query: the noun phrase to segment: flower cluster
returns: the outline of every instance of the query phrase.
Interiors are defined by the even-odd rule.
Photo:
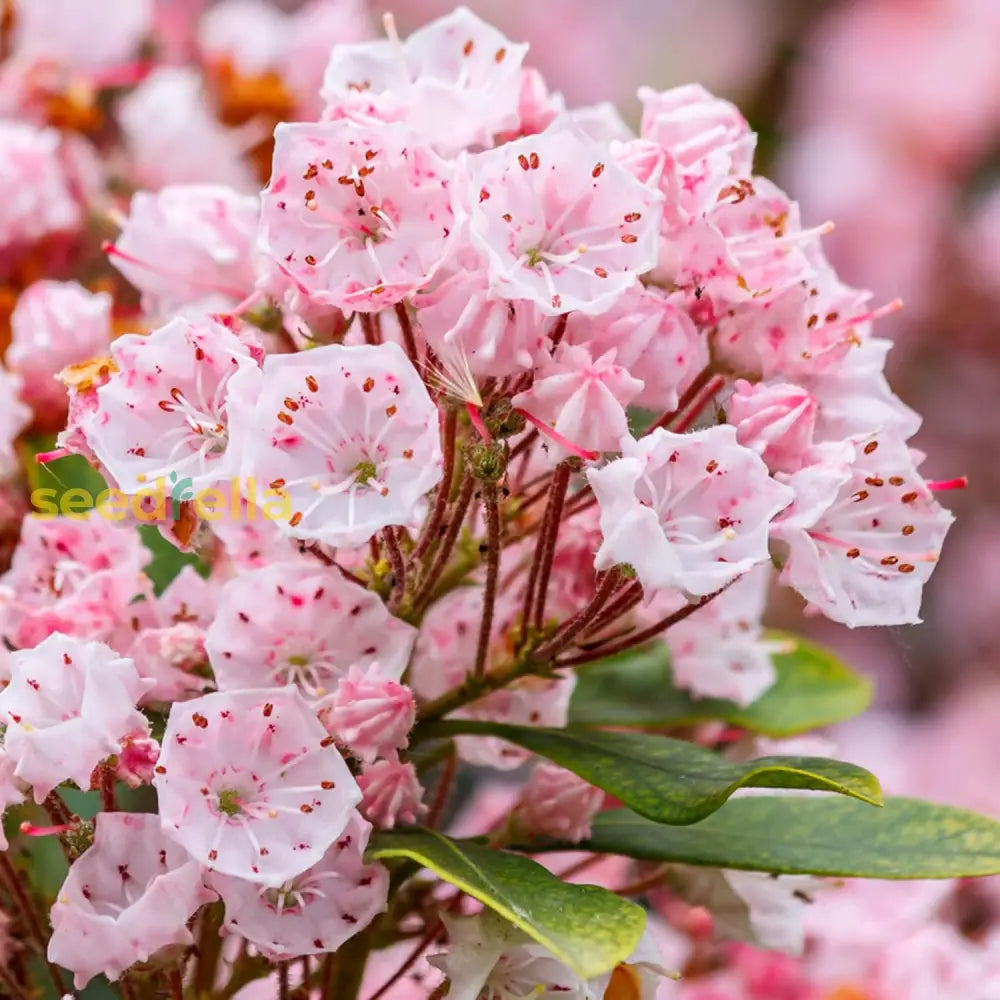
[[[531,758],[530,736],[566,729],[579,667],[662,640],[678,688],[746,707],[772,686],[783,642],[765,632],[761,620],[771,585],[793,589],[812,610],[849,626],[913,624],[951,519],[936,495],[957,482],[926,482],[909,442],[920,421],[890,390],[883,372],[888,347],[872,324],[894,309],[841,282],[822,254],[827,225],[803,227],[795,201],[753,169],[755,135],[736,107],[695,85],[641,93],[638,134],[608,106],[570,109],[526,61],[528,51],[462,7],[408,36],[369,40],[356,3],[318,0],[293,17],[241,0],[220,3],[200,23],[193,61],[144,58],[166,3],[104,2],[99,24],[83,0],[15,2],[0,80],[0,170],[14,196],[0,206],[0,275],[15,297],[0,389],[0,516],[21,494],[20,469],[85,470],[136,503],[110,517],[107,502],[56,517],[11,517],[16,547],[0,582],[0,804],[22,806],[23,835],[58,835],[70,861],[44,944],[54,979],[125,978],[130,993],[228,997],[257,978],[286,997],[293,984],[352,1000],[368,951],[376,987],[420,940],[402,970],[426,968],[422,995],[467,1000],[565,995],[583,1000],[650,1000],[666,970],[653,931],[679,911],[666,905],[616,959],[591,965],[533,927],[545,920],[494,899],[507,891],[470,862],[460,876],[405,841],[416,823],[456,853],[451,795],[474,765],[524,777],[498,819],[471,824],[494,848],[586,842],[607,803],[601,769]],[[714,902],[737,898],[778,945],[795,942],[801,882],[728,872]],[[73,784],[101,806],[94,821],[65,789]],[[457,897],[416,871],[413,860],[457,885]],[[237,507],[206,516],[214,498],[236,489]],[[254,516],[263,495],[279,501],[281,517]]]

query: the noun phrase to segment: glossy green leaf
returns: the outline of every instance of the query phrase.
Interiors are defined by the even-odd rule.
[[[455,841],[431,830],[413,829],[375,833],[369,847],[368,858],[379,860],[404,858],[417,862],[511,921],[586,979],[603,974],[625,959],[635,948],[646,924],[643,909],[597,886],[566,884],[537,863],[518,854],[495,850],[473,841]]]
[[[740,787],[813,789],[840,793],[873,805],[882,803],[878,780],[867,770],[852,764],[816,757],[765,757],[744,761],[730,761],[717,753],[685,741],[650,734],[614,732],[582,728],[562,729],[520,727],[468,720],[458,720],[428,725],[422,733],[435,736],[479,735],[500,737],[556,762],[616,797],[636,812],[659,823],[692,824],[717,810]]]
[[[847,719],[865,711],[872,697],[871,683],[845,666],[830,651],[787,633],[769,633],[769,638],[788,642],[791,651],[773,656],[776,676],[773,686],[748,707],[723,699],[698,699],[674,687],[667,646],[660,642],[581,668],[571,703],[569,720],[572,724],[645,728],[675,727],[710,720],[721,720],[756,733],[777,737],[790,736]]]
[[[662,826],[623,808],[596,817],[590,841],[579,848],[643,859],[778,873],[890,879],[956,878],[1000,874],[1000,821],[962,809],[909,798],[887,798],[881,810],[845,798],[821,796],[756,796],[734,799],[716,813],[691,827]]]

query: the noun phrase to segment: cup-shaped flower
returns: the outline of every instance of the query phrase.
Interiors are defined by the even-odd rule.
[[[753,451],[738,444],[734,427],[726,425],[681,435],[659,429],[639,440],[623,439],[623,457],[587,474],[599,503],[603,540],[595,561],[596,569],[606,569],[621,563],[634,567],[648,601],[657,591],[672,587],[702,597],[722,588],[754,566],[769,559],[768,532],[773,517],[793,500],[793,491],[771,478],[765,464]]]
[[[215,897],[204,885],[202,866],[163,834],[156,815],[113,812],[97,815],[93,845],[73,863],[50,913],[53,931],[48,948],[48,960],[72,971],[77,989],[101,972],[114,981],[131,966],[170,946],[188,946],[194,942],[187,923],[201,905]]]
[[[295,687],[215,693],[172,706],[154,779],[164,832],[203,864],[215,871],[277,886],[315,864],[342,833],[362,793],[333,742]]]
[[[32,786],[36,802],[42,803],[52,789],[63,781],[73,780],[84,790],[89,788],[92,771],[107,757],[118,752],[121,739],[136,732],[148,732],[148,722],[135,706],[153,682],[141,679],[131,660],[122,658],[101,642],[86,642],[56,632],[33,649],[16,651],[10,657],[11,681],[0,693],[0,723],[6,726],[5,747],[7,755],[16,762],[14,774]]]
[[[226,908],[225,929],[246,939],[268,957],[277,960],[336,951],[346,941],[365,928],[377,914],[385,910],[388,887],[388,871],[380,864],[365,864],[363,858],[372,827],[357,812],[353,812],[344,830],[319,861],[304,872],[276,886],[267,886],[236,877],[214,874],[210,882],[222,898]]]
[[[227,582],[221,592],[218,613],[206,635],[206,646],[218,686],[222,690],[296,684],[306,699],[316,700],[332,692],[353,664],[360,670],[377,662],[385,679],[399,680],[406,667],[417,630],[391,615],[379,597],[346,580],[339,571],[303,562],[278,562],[240,575]]]
[[[426,505],[424,495],[441,479],[442,463],[438,411],[419,376],[398,345],[385,345],[349,347],[333,345],[294,354],[268,356],[265,362],[263,385],[256,408],[244,458],[242,480],[276,491],[288,500],[288,519],[284,526],[294,536],[340,546],[360,546],[384,526],[418,524]]]

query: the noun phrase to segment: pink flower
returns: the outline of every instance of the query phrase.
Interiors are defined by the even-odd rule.
[[[616,362],[642,381],[643,386],[633,403],[667,413],[677,406],[679,396],[709,361],[707,338],[700,332],[675,296],[668,296],[655,287],[637,285],[623,294],[610,310],[594,318],[573,312],[568,321],[565,340],[569,343],[586,345],[594,357],[614,349]]]
[[[13,52],[16,59],[27,62],[54,63],[63,68],[85,70],[116,66],[132,59],[151,28],[153,0],[107,0],[95,8],[88,0],[33,0],[18,6],[14,27]]]
[[[585,346],[560,344],[552,359],[537,368],[534,382],[530,389],[515,396],[512,401],[515,407],[525,410],[535,418],[553,427],[557,433],[581,448],[596,452],[616,450],[620,439],[628,434],[628,421],[626,409],[641,391],[643,383],[615,362],[614,349],[595,357]]]
[[[775,681],[773,655],[784,650],[784,643],[766,639],[761,621],[773,572],[769,565],[761,565],[749,571],[714,600],[664,632],[664,640],[669,648],[673,683],[700,698],[722,698],[747,706],[762,695]],[[673,606],[679,609],[687,602],[678,594]]]
[[[544,314],[554,315],[575,310],[594,316],[606,310],[656,264],[661,195],[653,189],[638,182],[608,156],[606,147],[574,130],[554,128],[469,158],[463,189],[471,239],[487,260],[491,292],[500,298],[532,300]]]
[[[361,545],[386,525],[419,525],[425,509],[424,496],[443,474],[438,411],[415,369],[394,343],[373,347],[332,345],[298,353],[266,358],[263,382],[241,471],[244,484],[250,479],[280,491],[289,501],[292,511],[286,527],[293,536],[345,547]]]
[[[49,961],[73,971],[75,987],[82,989],[93,976],[103,973],[114,982],[133,964],[146,961],[162,948],[194,944],[187,922],[214,895],[203,886],[201,866],[161,833],[156,815],[115,812],[97,815],[93,845],[73,863],[51,911],[52,933],[47,954]]]
[[[0,397],[5,401],[0,408],[0,478],[4,478],[9,472],[17,468],[18,460],[14,443],[21,432],[30,423],[32,415],[31,409],[19,399],[22,383],[20,376],[8,372],[0,364]]]
[[[158,743],[142,730],[136,732],[127,736],[121,742],[120,750],[117,754],[117,763],[114,770],[116,778],[134,788],[144,784],[152,784],[155,766],[158,760],[160,748]]]
[[[73,195],[69,177],[60,155],[62,139],[58,131],[51,128],[40,128],[14,121],[0,121],[0,189],[16,193],[16,197],[5,197],[0,208],[0,248],[34,242],[50,234],[76,229],[82,223],[82,210]]]
[[[773,527],[774,538],[787,544],[788,553],[779,581],[794,588],[827,617],[851,626],[917,624],[923,586],[931,576],[953,516],[941,506],[917,471],[914,455],[901,440],[889,434],[880,434],[837,449],[835,454],[786,478],[796,493],[795,501]]]
[[[660,429],[637,441],[626,439],[622,442],[623,457],[587,473],[600,507],[603,541],[594,564],[599,571],[622,563],[634,567],[648,600],[658,591],[672,587],[700,597],[729,584],[752,567],[768,560],[768,531],[772,518],[792,501],[791,489],[771,479],[759,456],[738,444],[733,426],[718,426],[688,434],[676,434]]]
[[[112,297],[105,292],[91,293],[75,282],[39,281],[30,286],[19,298],[11,316],[12,341],[6,355],[7,364],[24,378],[24,398],[40,408],[66,406],[66,389],[56,381],[55,375],[68,365],[108,353],[111,336]]]
[[[281,124],[276,130],[272,180],[263,195],[260,240],[263,252],[270,257],[292,291],[289,304],[296,309],[299,295],[309,304],[370,313],[394,304],[426,285],[444,260],[455,225],[449,188],[452,168],[400,126],[384,125],[369,127],[340,122]]]
[[[32,647],[56,630],[85,639],[107,639],[129,614],[129,603],[149,588],[143,570],[151,556],[134,529],[121,527],[93,512],[71,517],[56,516],[41,518],[26,516],[22,522],[20,542],[14,554],[10,569],[0,577],[0,632],[16,647]]]
[[[446,367],[451,363],[456,367],[466,364],[474,376],[502,376],[530,369],[547,357],[550,346],[549,334],[554,320],[540,313],[536,305],[529,301],[507,301],[490,297],[485,260],[471,251],[462,259],[463,266],[437,282],[434,288],[416,297],[421,332]]]
[[[401,121],[416,135],[443,154],[452,156],[468,146],[490,146],[495,134],[517,129],[522,63],[529,46],[510,42],[504,35],[462,6],[416,31],[402,44],[398,38],[334,47],[325,75],[321,94],[327,105],[326,117],[346,117],[358,122]]]
[[[136,183],[155,190],[166,185],[206,183],[226,185],[239,191],[252,192],[259,186],[243,153],[266,135],[263,129],[229,129],[222,125],[215,116],[204,91],[201,74],[193,67],[158,66],[118,104],[117,116]]]
[[[739,110],[729,102],[715,97],[698,84],[689,84],[658,93],[647,87],[640,88],[639,95],[643,105],[641,136],[659,146],[667,156],[662,172],[661,188],[666,191],[665,220],[670,227],[704,214],[716,202],[720,191],[735,179],[747,177],[751,174],[756,138]]]
[[[171,707],[155,778],[163,831],[199,861],[217,872],[277,886],[317,863],[344,830],[362,794],[331,739],[293,686],[284,688],[215,693]]]
[[[206,635],[206,645],[218,685],[222,690],[295,684],[306,698],[314,701],[335,690],[353,664],[360,672],[378,663],[385,679],[398,680],[406,667],[417,630],[389,614],[379,596],[347,580],[338,569],[317,566],[304,561],[278,563],[237,576],[222,587],[218,612]]]
[[[319,862],[297,876],[273,887],[230,876],[214,874],[210,882],[224,901],[226,913],[224,929],[250,942],[269,958],[278,960],[337,951],[346,941],[365,928],[386,906],[389,877],[386,869],[380,864],[365,864],[363,858],[372,826],[353,811],[345,828]]]
[[[591,831],[591,820],[604,803],[604,792],[573,773],[548,761],[541,761],[535,765],[521,796],[519,815],[530,834],[553,837],[560,840],[577,843],[588,838]]]
[[[203,184],[173,184],[153,193],[140,191],[132,197],[129,213],[122,223],[122,231],[110,252],[110,261],[142,294],[143,309],[150,314],[163,316],[208,299],[221,309],[232,308],[252,292],[256,280],[253,245],[259,214],[258,200],[223,186]]]
[[[363,814],[375,825],[382,828],[393,828],[400,822],[410,824],[415,823],[428,808],[421,802],[425,791],[419,782],[413,763],[400,761],[396,756],[390,759],[385,758],[363,765],[357,780],[364,796],[360,807]]]
[[[736,380],[734,392],[727,405],[729,420],[736,426],[738,443],[757,452],[772,471],[794,472],[809,462],[818,408],[816,400],[804,389],[796,385],[779,383],[753,385],[745,380]]]
[[[380,756],[388,757],[407,746],[416,715],[416,704],[412,691],[404,685],[383,676],[380,664],[375,661],[365,670],[354,664],[339,682],[329,701],[324,703],[320,717],[330,734],[360,760],[370,763]]]
[[[131,661],[118,657],[110,648],[99,642],[85,642],[56,633],[35,648],[14,652],[10,658],[11,682],[0,693],[0,721],[6,726],[5,751],[16,762],[15,775],[32,786],[36,802],[42,803],[52,789],[65,780],[74,780],[83,791],[89,789],[92,770],[108,756],[119,752],[121,740],[137,731],[148,734],[148,722],[135,706],[150,684],[140,678]]]
[[[119,370],[98,392],[98,409],[86,423],[85,432],[90,446],[122,490],[132,495],[170,477],[167,491],[172,497],[178,484],[184,500],[238,473],[238,450],[230,440],[231,382],[241,387],[235,398],[250,403],[261,372],[248,351],[231,331],[212,319],[196,323],[177,318],[147,336],[128,335],[115,340],[112,351]]]

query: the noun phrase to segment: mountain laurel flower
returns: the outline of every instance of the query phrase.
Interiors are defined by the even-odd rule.
[[[577,843],[588,838],[591,831],[591,821],[604,803],[604,792],[566,769],[547,761],[541,761],[535,765],[523,790],[518,811],[518,817],[530,834],[547,836],[571,843]]]
[[[48,960],[73,972],[76,989],[81,989],[95,976],[103,972],[113,982],[136,962],[145,962],[159,950],[172,946],[183,948],[194,944],[188,924],[201,905],[215,898],[213,893],[204,887],[202,866],[162,833],[156,815],[108,811],[96,817],[93,844],[72,864],[50,913],[53,931],[48,948]]]
[[[10,656],[11,681],[0,693],[0,722],[7,727],[4,744],[7,755],[15,761],[15,776],[32,786],[36,803],[42,803],[54,787],[70,779],[85,791],[89,789],[92,771],[107,757],[119,753],[120,741],[137,733],[148,735],[148,722],[135,706],[151,683],[140,678],[131,661],[120,657],[102,643],[86,642],[55,633],[33,649],[17,651]]]
[[[228,328],[213,320],[193,322],[177,318],[147,336],[127,335],[114,341],[112,352],[118,371],[98,391],[98,407],[86,423],[85,433],[91,448],[122,490],[131,495],[155,486],[158,479],[169,483],[165,489],[172,497],[178,488],[193,495],[238,474],[239,449],[230,438],[231,396],[249,408],[261,373],[249,351]],[[232,392],[230,384],[234,379],[243,386],[240,393]]]
[[[694,596],[706,596],[733,582],[746,571],[769,559],[768,534],[772,519],[794,499],[793,490],[771,478],[763,461],[753,451],[738,444],[734,427],[725,425],[682,435],[658,429],[638,441],[626,438],[622,443],[623,457],[587,473],[600,507],[603,540],[594,563],[599,571],[622,563],[633,566],[647,599],[665,588],[676,588]]]
[[[339,546],[355,546],[365,543],[376,532],[389,525],[419,525],[426,508],[425,494],[441,479],[443,462],[439,431],[439,412],[419,375],[397,344],[374,346],[326,346],[295,354],[269,356],[265,361],[263,382],[243,458],[242,481],[266,484],[288,500],[291,510],[284,527],[292,536]]]
[[[560,343],[551,360],[539,366],[531,388],[513,397],[512,404],[553,428],[561,436],[581,448],[596,452],[616,450],[620,440],[628,434],[627,407],[642,390],[643,383],[616,362],[614,350],[593,358],[587,347]],[[555,444],[556,451],[566,451]]]
[[[786,478],[797,499],[773,525],[774,538],[788,546],[780,581],[798,591],[827,617],[851,626],[917,624],[923,587],[937,563],[943,540],[954,518],[938,502],[917,469],[913,451],[892,435],[878,434],[847,445],[848,459],[809,466]]]
[[[372,313],[399,302],[426,285],[446,257],[455,225],[450,187],[452,167],[417,141],[417,137],[400,125],[359,126],[343,120],[334,122],[282,124],[276,129],[273,172],[263,196],[260,235],[261,250],[273,261],[290,292],[292,306],[300,297],[308,304]]]
[[[217,615],[206,633],[206,646],[217,684],[223,690],[296,684],[306,700],[314,701],[334,692],[352,670],[364,671],[377,664],[382,682],[398,681],[406,667],[417,630],[391,615],[379,597],[347,580],[338,570],[301,562],[278,562],[234,577],[222,587]]]
[[[277,689],[254,689],[215,693],[172,706],[153,780],[158,793],[160,818],[165,834],[212,870],[268,885],[279,885],[316,864],[345,828],[362,793],[333,742],[294,686]]]
[[[443,155],[453,155],[468,147],[490,146],[496,134],[518,128],[523,64],[529,46],[512,41],[464,7],[460,7],[418,30],[401,43],[397,38],[334,47],[325,72],[321,94],[326,104],[326,118],[344,118],[363,123],[399,121]]]
[[[419,781],[413,763],[400,760],[394,755],[362,766],[357,780],[363,794],[360,810],[375,826],[390,829],[401,822],[409,824],[416,823],[428,809],[423,803],[424,790]]]
[[[662,196],[655,189],[641,184],[610,158],[605,147],[574,129],[555,126],[546,131],[469,157],[463,182],[470,239],[487,260],[491,292],[499,298],[531,300],[546,315],[575,311],[595,316],[611,308],[616,300],[656,264]]]
[[[141,292],[144,309],[150,314],[163,316],[200,302],[213,302],[221,308],[235,306],[252,292],[256,279],[253,250],[260,211],[258,199],[221,185],[173,184],[154,192],[140,191],[133,196],[119,236],[108,251],[111,263]]]
[[[7,192],[16,192],[18,196],[4,198],[0,210],[0,248],[15,247],[33,243],[49,235],[75,230],[83,221],[82,208],[73,195],[72,180],[59,155],[64,140],[56,128],[39,128],[22,122],[0,121],[0,187]]]
[[[758,452],[773,472],[794,472],[809,463],[817,416],[818,404],[808,391],[798,386],[785,383],[760,383],[755,385],[743,380],[737,380],[727,405],[728,417],[736,427],[738,443]]]
[[[210,884],[219,894],[225,906],[224,929],[249,942],[272,960],[290,959],[301,956],[335,952],[349,939],[366,928],[377,914],[386,909],[389,873],[381,864],[365,864],[363,857],[371,831],[371,826],[355,811],[339,836],[317,863],[302,873],[276,886],[269,886],[226,875],[212,874]]]
[[[43,280],[34,283],[20,295],[10,318],[12,339],[6,355],[6,364],[24,378],[23,398],[37,407],[49,406],[66,407],[66,389],[53,377],[66,366],[108,353],[111,337],[112,296],[105,292],[91,293],[78,283]]]
[[[320,719],[339,744],[349,749],[354,757],[371,764],[378,756],[389,757],[408,745],[409,733],[415,723],[416,705],[413,693],[408,687],[383,675],[380,664],[374,661],[366,670],[355,664],[339,682],[320,712]]]

